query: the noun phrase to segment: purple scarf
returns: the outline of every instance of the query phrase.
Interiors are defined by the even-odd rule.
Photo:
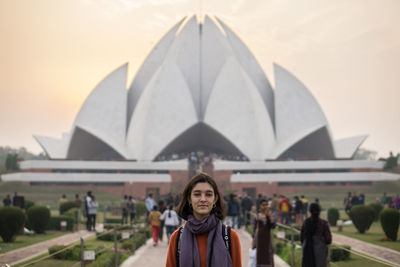
[[[188,220],[184,227],[180,247],[181,254],[180,255],[180,266],[185,267],[200,267],[200,257],[196,237],[197,234],[203,234],[208,232],[207,247],[207,267],[232,267],[232,260],[226,247],[222,237],[222,226],[220,221],[216,218],[214,214],[211,214],[210,216],[201,221],[199,221],[191,215],[189,215]]]

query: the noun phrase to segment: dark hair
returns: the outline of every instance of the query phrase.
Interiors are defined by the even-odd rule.
[[[224,201],[216,183],[212,177],[205,173],[199,173],[190,179],[190,180],[186,185],[182,194],[181,200],[177,207],[177,211],[179,216],[186,220],[187,220],[189,215],[193,214],[193,209],[190,207],[189,202],[192,190],[197,183],[206,183],[210,184],[214,191],[214,195],[217,197],[217,201],[215,204],[215,208],[211,209],[211,214],[214,213],[216,217],[220,220],[224,220],[225,208]]]
[[[311,214],[312,218],[318,218],[320,214],[321,209],[319,204],[317,203],[311,203],[309,209],[309,210]]]
[[[261,198],[259,201],[259,205],[261,205],[261,203],[266,202],[268,204],[269,204],[268,200],[265,198]]]

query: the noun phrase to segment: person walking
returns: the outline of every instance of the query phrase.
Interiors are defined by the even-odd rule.
[[[302,267],[326,267],[328,264],[328,245],[332,243],[332,237],[330,229],[327,221],[320,218],[320,213],[321,209],[319,204],[315,203],[312,203],[309,208],[310,214],[311,212],[311,217],[307,218],[304,222],[301,229],[300,240],[302,244],[303,248],[302,261]]]
[[[254,219],[253,230],[253,241],[252,243],[253,249],[256,248],[256,267],[274,267],[273,252],[272,233],[271,229],[275,228],[275,223],[273,215],[268,204],[268,199],[261,199],[259,203],[259,211],[256,218]]]
[[[122,216],[121,223],[123,225],[128,223],[129,205],[130,205],[127,194],[126,196],[125,194],[122,200],[121,199],[120,207],[122,212]]]
[[[178,215],[187,221],[185,225],[177,230],[172,234],[168,248],[166,263],[166,267],[237,267],[241,267],[241,249],[239,237],[235,230],[229,228],[221,223],[224,218],[224,204],[222,196],[214,179],[205,173],[199,173],[190,179],[183,192],[181,200],[178,206]],[[223,236],[227,237],[226,243]]]
[[[234,194],[230,194],[230,198],[229,198],[227,206],[228,206],[226,222],[226,224],[236,230],[238,229],[238,219],[240,211],[239,204],[239,203],[236,199]]]
[[[179,224],[179,221],[177,213],[173,210],[173,206],[171,205],[169,205],[168,209],[164,211],[160,219],[162,222],[163,220],[166,228],[166,233],[168,241],[169,244],[170,237],[172,234],[176,229]]]
[[[294,197],[295,203],[294,208],[295,218],[296,224],[300,226],[301,225],[303,221],[302,220],[302,212],[303,208],[302,205],[302,201],[298,198],[300,197],[296,196]]]
[[[7,207],[5,206],[11,206],[12,202],[11,197],[10,199],[10,195],[7,195],[3,200],[3,206]]]
[[[89,224],[89,231],[95,231],[96,229],[96,217],[98,209],[99,206],[97,201],[96,200],[94,195],[92,195],[91,198],[90,202],[88,204],[88,219],[90,223]]]
[[[84,199],[84,215],[86,218],[86,228],[89,232],[91,229],[91,222],[89,216],[88,210],[89,208],[89,204],[92,198],[92,192],[90,191],[88,191],[87,194]]]
[[[153,194],[151,193],[149,193],[147,198],[145,200],[145,204],[147,211],[147,217],[153,209],[154,206],[156,206],[156,203],[154,199],[153,198]]]
[[[165,204],[164,200],[160,200],[158,203],[158,207],[159,207],[158,209],[161,214],[165,213],[164,212],[167,208]],[[164,222],[165,224],[164,220],[161,219],[161,222],[159,230],[159,240],[161,241],[163,240],[163,236],[164,230],[163,232],[164,226]]]
[[[131,197],[133,196],[129,196],[129,200],[128,202],[129,208],[128,206],[129,210],[130,224],[133,225],[135,219],[136,211],[136,204],[135,200]]]
[[[159,235],[159,231],[161,223],[160,218],[162,214],[158,211],[158,208],[156,204],[154,207],[153,205],[153,209],[150,213],[148,217],[148,222],[150,223],[152,230],[153,242],[153,246],[157,246],[158,245]]]
[[[253,202],[248,194],[249,193],[245,193],[245,195],[243,199],[241,201],[241,210],[244,221],[245,226],[249,225],[251,223],[250,220],[250,212],[252,208],[253,204]]]

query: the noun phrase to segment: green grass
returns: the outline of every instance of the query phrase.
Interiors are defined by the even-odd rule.
[[[368,230],[363,234],[358,233],[358,232],[354,225],[345,225],[342,232],[338,232],[336,227],[331,227],[332,232],[340,234],[353,238],[376,245],[384,247],[398,251],[400,251],[400,230],[398,236],[398,241],[389,241],[385,240],[385,235],[379,222],[374,222],[371,226],[369,230]]]
[[[372,267],[380,267],[387,266],[387,265],[379,263],[376,262],[360,256],[354,255],[356,254],[351,254],[350,259],[351,260],[346,261],[342,261],[334,262],[330,261],[330,267],[367,267],[365,266]],[[285,247],[282,252],[279,256],[280,256],[284,261],[290,265],[291,257],[291,250],[289,246]],[[298,247],[295,251],[295,267],[301,267],[302,250]],[[275,238],[275,242],[277,242],[276,240]]]
[[[386,181],[378,182],[370,186],[354,186],[350,185],[345,187],[338,188],[340,187],[312,188],[306,190],[300,191],[294,194],[288,195],[291,200],[295,196],[305,195],[309,202],[313,202],[315,198],[319,198],[321,206],[325,210],[334,207],[340,209],[344,209],[343,204],[344,197],[347,195],[347,192],[361,192],[365,194],[366,198],[366,204],[375,202],[377,197],[381,197],[385,191],[390,196],[394,196],[398,193],[400,193],[400,180],[396,181]]]
[[[29,200],[33,201],[37,204],[48,206],[52,210],[58,210],[58,201],[64,193],[67,197],[67,199],[73,201],[75,198],[75,194],[79,193],[81,200],[85,196],[87,191],[91,189],[92,191],[100,205],[100,210],[106,205],[119,205],[121,198],[104,192],[92,189],[88,187],[83,186],[59,187],[50,187],[30,186],[25,184],[21,182],[0,182],[0,198],[2,199],[8,194],[12,197],[15,191],[19,193],[17,194],[25,197],[25,200]]]
[[[46,231],[46,232],[45,234],[20,235],[17,235],[15,241],[11,243],[6,243],[2,241],[0,243],[0,254],[4,253],[20,248],[32,245],[33,244],[52,239],[63,235],[69,232],[48,231]]]

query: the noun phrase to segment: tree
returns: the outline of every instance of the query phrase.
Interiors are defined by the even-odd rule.
[[[392,152],[390,152],[390,156],[386,159],[386,162],[384,168],[386,170],[390,170],[397,166],[397,162],[398,158],[397,156],[395,157]]]
[[[5,166],[8,171],[15,171],[19,169],[18,162],[18,155],[16,154],[8,154],[6,160]]]

